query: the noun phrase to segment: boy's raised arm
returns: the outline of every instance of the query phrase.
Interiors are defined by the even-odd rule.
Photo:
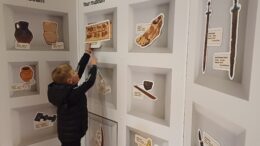
[[[92,65],[91,69],[90,69],[87,77],[86,78],[85,82],[83,82],[83,84],[76,88],[77,92],[80,93],[84,93],[88,91],[88,89],[90,89],[94,84],[96,79],[97,69],[97,60],[95,56],[94,57],[94,53],[91,58],[90,64]]]
[[[84,73],[84,71],[86,67],[86,66],[88,63],[90,56],[89,54],[85,53],[84,54],[81,58],[79,62],[76,70],[78,74],[79,78],[81,78],[83,73]]]
[[[77,93],[84,93],[88,91],[94,84],[96,79],[97,70],[97,66],[95,65],[93,65],[89,71],[89,74],[85,81],[79,86],[75,89]]]
[[[79,62],[76,70],[78,73],[79,78],[81,78],[83,73],[84,73],[84,71],[86,67],[86,65],[87,65],[90,58],[90,53],[91,55],[92,51],[90,48],[90,44],[87,44],[87,49],[86,47],[85,52],[84,54],[81,58]]]

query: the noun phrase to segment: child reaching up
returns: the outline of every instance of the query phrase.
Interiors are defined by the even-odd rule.
[[[92,49],[90,49],[90,45],[88,45],[83,56],[82,57],[79,62],[76,71],[72,69],[70,65],[66,64],[60,65],[53,70],[52,75],[53,82],[48,85],[48,99],[50,103],[57,107],[57,119],[58,137],[62,145],[63,146],[81,146],[80,142],[81,138],[85,135],[88,128],[88,118],[87,99],[85,93],[92,87],[95,82],[97,70],[96,62],[96,58],[93,56]],[[91,69],[90,67],[89,73],[85,81],[80,85],[77,85],[88,63],[90,58]]]

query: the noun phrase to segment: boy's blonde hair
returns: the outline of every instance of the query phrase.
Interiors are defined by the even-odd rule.
[[[68,64],[62,64],[58,66],[52,71],[52,78],[55,83],[58,83],[63,84],[67,83],[67,81],[72,75],[71,76],[71,71],[73,70],[71,66]]]

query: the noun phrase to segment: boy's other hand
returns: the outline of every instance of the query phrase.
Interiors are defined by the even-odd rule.
[[[92,65],[96,65],[97,63],[97,59],[92,53],[90,64]]]

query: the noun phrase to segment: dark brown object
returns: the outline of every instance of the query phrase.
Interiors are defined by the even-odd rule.
[[[143,85],[146,90],[148,90],[152,89],[153,84],[154,83],[149,81],[145,81],[144,80]]]
[[[201,132],[202,131],[198,130],[198,134],[200,146],[204,146],[203,140],[202,139]]]
[[[157,98],[144,90],[136,85],[134,87],[143,93],[150,98],[154,100],[158,99]]]
[[[203,73],[205,73],[206,67],[207,53],[208,36],[209,21],[209,19],[211,12],[209,8],[211,4],[211,1],[208,1],[207,5],[207,9],[206,16],[207,16],[206,21],[206,30],[205,35],[204,46],[203,61],[203,71],[202,69]]]
[[[104,146],[104,137],[103,128],[101,126],[101,131],[102,139],[101,146]]]
[[[231,41],[230,58],[230,68],[229,75],[232,80],[234,76],[234,72],[235,60],[237,47],[236,44],[237,44],[238,22],[239,12],[241,7],[237,6],[239,5],[237,0],[234,0],[234,4],[232,10],[231,9],[232,24]]]
[[[29,23],[25,21],[18,21],[20,22],[16,22],[15,25],[15,33],[14,35],[18,43],[30,43],[32,41],[33,37],[33,36],[32,32],[28,29]]]

